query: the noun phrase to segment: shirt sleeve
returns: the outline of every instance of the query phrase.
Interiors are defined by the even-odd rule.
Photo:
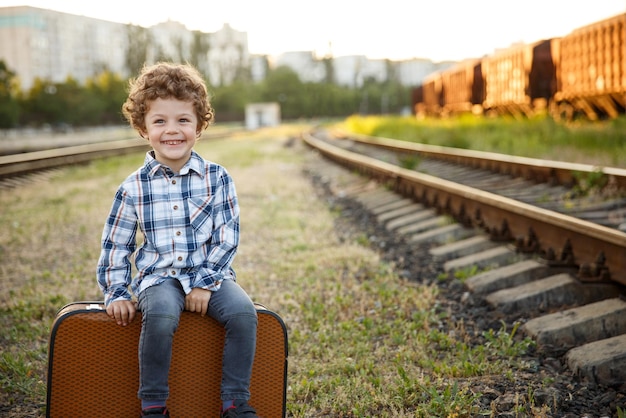
[[[207,257],[190,284],[193,289],[197,287],[215,291],[219,290],[221,283],[224,279],[235,279],[235,273],[231,266],[239,244],[240,224],[239,217],[240,211],[234,182],[227,172],[223,171],[216,180],[215,195],[212,214],[213,220],[213,227],[208,245]]]
[[[97,266],[97,278],[98,284],[104,295],[105,307],[115,300],[131,300],[131,294],[128,288],[131,282],[131,275],[132,267],[131,256],[136,249],[137,217],[132,200],[121,187],[115,195],[111,209],[103,230],[101,242],[101,252]]]

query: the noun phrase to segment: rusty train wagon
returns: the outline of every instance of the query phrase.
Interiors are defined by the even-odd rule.
[[[453,67],[443,71],[441,76],[443,99],[443,114],[455,114],[471,112],[475,114],[482,114],[482,105],[485,98],[485,88],[482,70],[482,61],[478,59],[464,60]]]
[[[476,60],[466,60],[448,69],[431,74],[424,81],[412,98],[416,115],[439,116],[472,110],[477,114],[481,103],[484,114],[502,115],[509,114],[519,117],[527,117],[548,110],[555,119],[569,120],[579,115],[592,120],[617,117],[626,112],[626,13],[578,28],[563,37],[513,46]]]
[[[559,40],[559,58],[557,67],[558,83],[557,90],[550,110],[554,117],[560,119],[570,119],[580,114],[592,120],[608,117],[614,118],[625,112],[626,106],[626,14],[622,14],[574,30]]]
[[[443,90],[441,72],[436,72],[427,76],[422,83],[422,102],[415,105],[415,111],[418,116],[437,116],[441,115],[444,103],[444,94]]]
[[[551,39],[529,44],[518,45],[497,52],[490,56],[485,57],[482,62],[482,70],[485,82],[485,98],[483,105],[485,113],[501,115],[506,114],[529,117],[541,111],[545,111],[556,90],[556,73],[555,62],[552,51],[555,40]]]

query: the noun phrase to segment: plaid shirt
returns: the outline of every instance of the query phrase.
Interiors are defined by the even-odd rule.
[[[153,152],[148,152],[143,166],[126,178],[117,191],[102,234],[102,248],[97,267],[97,281],[103,292],[106,306],[116,300],[130,300],[132,296],[128,286],[136,296],[146,288],[169,278],[179,279],[186,294],[196,287],[217,291],[223,279],[236,279],[235,273],[231,266],[239,241],[239,207],[233,180],[224,168],[217,164],[205,160],[195,152],[177,175],[154,159]],[[139,229],[143,235],[143,243],[137,248],[137,233]],[[138,273],[131,280],[132,258]]]

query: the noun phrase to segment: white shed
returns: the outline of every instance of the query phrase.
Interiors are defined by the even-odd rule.
[[[245,122],[246,128],[251,130],[266,126],[278,126],[281,122],[280,105],[274,101],[270,103],[251,103],[246,105],[245,114]]]

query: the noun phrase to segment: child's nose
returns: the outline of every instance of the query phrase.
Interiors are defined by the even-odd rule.
[[[173,122],[168,122],[166,126],[166,131],[169,133],[177,133],[179,130],[177,123]]]

